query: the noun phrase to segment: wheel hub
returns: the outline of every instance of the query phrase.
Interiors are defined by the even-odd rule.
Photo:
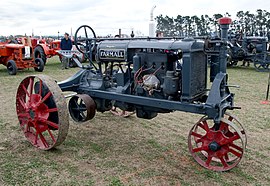
[[[221,146],[215,141],[211,142],[208,146],[208,147],[211,151],[215,152],[221,149]]]
[[[30,108],[29,114],[32,120],[33,119],[35,118],[35,111],[34,111],[31,109]]]

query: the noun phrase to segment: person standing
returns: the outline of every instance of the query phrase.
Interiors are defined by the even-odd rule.
[[[71,50],[72,48],[72,42],[70,38],[69,39],[69,34],[67,33],[65,33],[64,36],[63,40],[62,38],[61,41],[60,46],[61,50]],[[62,56],[62,70],[67,69],[68,69],[69,60],[70,59],[64,56]]]

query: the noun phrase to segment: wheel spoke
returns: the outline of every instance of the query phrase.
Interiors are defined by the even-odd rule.
[[[26,103],[23,101],[21,97],[19,98],[18,99],[18,100],[21,105],[24,109],[25,111],[27,108]]]
[[[56,108],[52,108],[48,109],[48,112],[57,112],[59,110]]]
[[[229,159],[228,153],[227,152],[224,156],[226,161],[230,160]]]
[[[50,129],[48,127],[48,130],[49,134],[54,142],[56,142],[55,138],[52,133]]]
[[[22,88],[28,97],[30,97],[30,95],[25,86],[22,84]]]
[[[80,107],[78,104],[78,101],[77,103],[78,100],[76,100],[74,101],[77,109],[81,108]]]
[[[239,151],[243,152],[243,148],[239,147],[239,146],[232,143],[231,142],[230,147],[231,147]]]
[[[39,135],[37,129],[36,131],[34,144],[37,145],[38,135]]]
[[[199,126],[207,132],[209,131],[209,127],[207,122],[206,121],[203,121],[197,125]]]
[[[48,92],[43,98],[41,101],[41,103],[42,103],[48,99],[52,94],[51,92]]]
[[[239,157],[243,156],[242,155],[242,154],[237,152],[234,150],[230,148],[229,147],[229,152],[230,152],[236,156]]]
[[[79,106],[82,106],[83,101],[84,100],[80,99],[79,104]]]
[[[207,161],[205,162],[207,166],[209,166],[212,160],[212,156],[209,156],[208,154]]]
[[[60,128],[59,127],[58,124],[50,121],[46,121],[47,124],[56,129]]]
[[[203,150],[205,150],[203,146],[202,147],[198,147],[191,150],[195,153]]]
[[[19,112],[18,117],[22,118],[20,117],[24,118],[29,116],[29,113],[20,113]]]
[[[30,128],[28,122],[24,124],[26,125],[24,129],[24,133],[26,133],[30,131]],[[21,126],[22,128],[22,125]]]
[[[225,161],[223,157],[221,157],[219,158],[224,167],[224,168],[228,167],[228,165],[226,161]]]
[[[30,96],[29,97],[31,96],[33,92],[34,78],[32,77],[31,76],[29,85],[30,87],[30,93],[29,91]]]
[[[202,135],[195,132],[193,132],[190,134],[196,137],[200,138],[204,137]]]
[[[222,141],[220,144],[221,145],[225,145],[231,143],[236,140],[240,139],[240,137],[237,133],[235,134],[234,132],[234,136],[231,137],[227,140]]]
[[[41,141],[45,147],[46,148],[50,147],[49,146],[45,138],[42,133],[39,133],[39,134]]]

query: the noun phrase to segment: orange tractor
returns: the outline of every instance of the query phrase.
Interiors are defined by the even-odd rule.
[[[41,58],[44,62],[45,65],[46,63],[47,58],[50,58],[56,55],[60,56],[58,52],[58,50],[62,50],[60,48],[60,40],[50,41],[52,42],[48,43],[45,41],[44,40],[32,39],[32,44],[34,47],[34,54],[35,58]]]
[[[41,58],[44,62],[45,65],[46,63],[47,58],[50,58],[57,55],[59,56],[60,61],[62,61],[62,56],[67,52],[61,50],[60,45],[61,40],[56,40],[47,42],[44,40],[38,40],[33,38],[31,41],[32,42],[32,46],[34,46],[34,54],[35,58]],[[74,67],[78,66],[77,64],[77,60],[79,60],[80,64],[83,60],[84,62],[84,57],[82,53],[80,52],[74,47],[70,52],[69,54],[74,54],[71,56],[69,56],[70,60],[69,63],[69,67]]]
[[[34,71],[42,72],[44,69],[44,63],[42,59],[40,58],[35,58],[33,54],[33,48],[31,42],[29,38],[24,38],[21,44],[7,43],[0,43],[0,64],[6,65],[7,69],[7,70],[10,75],[14,75],[18,72],[16,71],[27,68],[33,68],[36,70]]]

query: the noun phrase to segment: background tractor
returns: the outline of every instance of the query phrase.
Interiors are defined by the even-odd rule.
[[[16,71],[27,68],[33,68],[36,70],[34,71],[42,72],[44,68],[44,63],[42,59],[40,58],[35,58],[33,54],[33,48],[31,45],[30,39],[24,38],[23,42],[22,44],[6,43],[0,43],[0,64],[6,65],[7,69],[7,70],[10,75],[14,75],[18,72]]]
[[[248,67],[250,63],[253,63],[256,70],[261,72],[268,71],[270,70],[269,66],[270,64],[270,55],[268,47],[268,39],[267,37],[247,36],[246,36],[242,38],[244,39],[231,38],[229,42],[229,47],[228,52],[229,56],[228,61],[228,66],[235,66],[237,65],[239,61],[243,61],[242,67],[243,66],[248,65]]]
[[[59,55],[58,50],[62,50],[60,48],[60,40],[56,40],[49,42],[51,43],[46,43],[46,41],[44,40],[33,39],[32,41],[34,48],[34,54],[35,58],[41,58],[44,62],[45,65],[48,57],[49,58],[50,58],[54,56]]]
[[[50,41],[48,44],[45,40],[40,40],[34,39],[32,40],[32,44],[34,47],[34,54],[35,58],[41,58],[44,62],[45,65],[46,63],[47,58],[50,58],[57,55],[59,58],[60,62],[62,62],[62,58],[63,54],[67,54],[68,51],[61,51],[60,44],[61,41],[59,40]],[[79,52],[76,48],[75,45],[69,53],[73,53],[72,54],[69,61],[69,67],[76,67],[77,65],[77,61],[78,59],[80,63],[81,62],[85,60],[83,53]],[[70,56],[69,54],[66,56]],[[75,61],[76,58],[76,63]]]

